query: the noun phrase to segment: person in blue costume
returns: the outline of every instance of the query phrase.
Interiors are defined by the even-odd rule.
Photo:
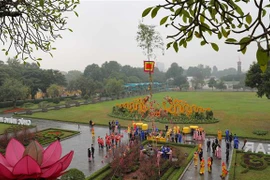
[[[234,148],[237,149],[238,149],[239,143],[238,137],[236,135],[234,138]]]
[[[140,136],[142,142],[143,141],[145,140],[145,132],[143,131],[142,130],[140,135],[141,137]]]
[[[179,133],[178,138],[178,142],[181,143],[182,141],[182,135],[183,134]]]
[[[225,140],[228,141],[229,141],[229,134],[230,136],[228,128],[225,132]]]

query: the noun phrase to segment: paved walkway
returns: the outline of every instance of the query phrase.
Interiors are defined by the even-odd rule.
[[[225,140],[223,137],[221,146],[222,150],[222,158],[221,160],[214,157],[212,152],[207,152],[207,150],[206,141],[196,142],[197,144],[200,143],[203,145],[203,156],[206,161],[205,171],[205,175],[200,175],[199,172],[200,168],[199,167],[195,168],[194,165],[193,161],[192,161],[184,174],[181,179],[182,180],[216,180],[221,179],[220,177],[222,168],[221,165],[223,161],[226,162],[226,157],[225,153],[226,147]],[[248,139],[248,143],[252,143],[255,151],[258,146],[260,142],[266,151],[267,151],[267,141],[249,141]],[[207,168],[207,160],[209,156],[213,156],[213,160],[212,173],[208,173]],[[233,147],[233,143],[232,142],[232,147],[230,148],[229,161],[230,162],[226,163],[227,169],[229,169],[231,165]],[[241,149],[243,145],[243,140],[240,139],[239,144],[239,149]],[[250,146],[249,148],[247,144],[244,149],[244,151],[249,150],[250,150]],[[215,137],[209,137],[211,141],[211,143],[214,138]],[[227,180],[230,174],[230,172],[226,178]],[[188,138],[191,139],[191,136]],[[198,164],[199,166],[199,161]]]
[[[195,143],[199,144],[200,142],[203,146],[203,155],[205,162],[205,173],[204,175],[200,175],[199,172],[200,168],[199,167],[199,160],[198,162],[198,166],[196,169],[194,166],[193,160],[192,162],[185,173],[182,177],[181,179],[184,180],[217,180],[222,178],[220,178],[221,172],[221,165],[223,161],[226,162],[226,154],[225,156],[226,145],[224,140],[223,138],[221,145],[222,151],[221,149],[222,155],[222,159],[219,159],[214,156],[212,152],[207,152],[206,140],[204,141],[198,141]],[[213,158],[212,173],[208,173],[207,168],[207,160],[211,155]],[[233,147],[231,149],[230,147],[229,161],[230,162],[226,164],[228,169],[231,160]],[[212,142],[214,138],[212,137],[213,138],[210,137],[211,142]],[[191,138],[191,137],[192,136],[188,137]]]

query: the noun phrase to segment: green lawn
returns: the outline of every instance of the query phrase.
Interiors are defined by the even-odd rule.
[[[161,92],[163,93],[154,94],[153,97],[157,101],[161,102],[165,96],[169,95],[173,98],[183,99],[184,100],[191,104],[196,104],[203,107],[208,107],[212,108],[215,117],[219,119],[220,123],[210,124],[205,124],[199,125],[205,128],[207,134],[216,134],[218,129],[220,129],[224,132],[228,128],[232,133],[236,133],[238,136],[242,136],[256,138],[270,139],[270,132],[264,136],[257,136],[252,133],[253,130],[270,130],[270,101],[265,98],[258,98],[255,92]],[[113,120],[107,114],[111,112],[113,106],[122,102],[130,101],[136,97],[112,101],[107,101],[105,102],[58,110],[50,111],[46,113],[36,113],[28,117],[77,122],[80,123],[88,123],[91,118],[96,124],[107,125],[109,120]],[[131,121],[123,120],[119,120],[122,125],[126,126],[131,123]],[[164,124],[157,123],[157,127],[164,129]],[[181,127],[189,125],[182,125],[180,124]]]
[[[0,123],[0,135],[3,134],[6,129],[12,126],[11,124]]]

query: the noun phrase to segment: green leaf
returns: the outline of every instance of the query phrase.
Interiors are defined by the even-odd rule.
[[[267,66],[267,65],[262,65],[264,66],[260,66],[260,68],[264,74],[265,70],[266,72]]]
[[[8,55],[8,51],[6,51],[5,53],[6,57]]]
[[[159,12],[160,7],[158,6],[154,8],[151,13],[151,17],[154,18],[157,14],[158,10]]]
[[[201,15],[200,18],[200,22],[203,23],[205,22],[205,20],[204,16]]]
[[[239,6],[235,5],[236,11],[239,15],[243,16],[244,14],[242,10]]]
[[[267,12],[264,8],[262,11],[262,17],[264,17],[267,13]]]
[[[53,56],[51,52],[49,52],[50,55],[53,59]]]
[[[264,51],[262,48],[258,47],[256,54],[257,61],[260,66],[267,66],[268,64],[268,59],[269,59],[267,51]]]
[[[67,29],[71,32],[73,32],[73,30],[69,28]]]
[[[222,37],[222,33],[220,32],[218,32],[218,39],[221,39]]]
[[[183,43],[183,47],[186,48],[187,46],[187,42],[185,40]]]
[[[168,50],[173,42],[169,42],[167,45],[167,48]]]
[[[246,37],[242,38],[239,42],[241,44],[245,44],[243,43],[247,44],[246,43],[249,44],[250,43],[249,40],[250,42],[250,37]],[[247,42],[248,42],[249,43],[247,43]]]
[[[39,0],[40,5],[43,9],[44,5],[44,0]]]
[[[176,52],[178,52],[179,49],[178,44],[176,41],[173,43],[173,47]]]
[[[43,58],[38,58],[35,60],[41,61],[42,59]]]
[[[201,34],[199,32],[195,31],[195,33],[194,33],[197,38],[201,38]]]
[[[243,49],[241,50],[242,54],[245,54],[247,49],[247,47],[244,48],[244,45],[242,45],[241,44],[240,49]]]
[[[166,16],[162,18],[160,22],[160,25],[164,25],[162,24],[166,23],[167,20],[169,16]]]
[[[226,42],[233,42],[231,43],[237,42],[237,40],[233,38],[230,38],[226,39]]]
[[[79,16],[77,12],[75,10],[74,12],[77,17]]]
[[[250,14],[249,13],[246,17],[246,22],[249,24],[251,24],[252,20],[252,18]]]
[[[219,51],[219,48],[217,44],[215,43],[211,43],[212,48],[216,51]]]
[[[6,51],[6,49],[2,49],[2,51]]]
[[[150,7],[146,9],[145,9],[142,14],[142,17],[144,17],[148,15],[152,9],[154,7]]]
[[[201,41],[200,45],[201,43],[201,46],[204,46],[206,43],[206,41]]]
[[[56,50],[56,48],[52,48],[52,50]]]
[[[37,64],[40,68],[40,64],[37,60]]]
[[[226,39],[228,35],[227,36],[227,32],[222,26],[221,30],[222,34]]]

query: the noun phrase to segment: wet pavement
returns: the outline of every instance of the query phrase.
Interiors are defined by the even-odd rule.
[[[217,180],[222,178],[220,178],[221,172],[221,167],[223,160],[226,164],[227,168],[227,170],[230,165],[232,154],[233,147],[230,148],[229,158],[229,162],[227,164],[226,161],[226,154],[225,156],[226,144],[224,138],[221,143],[221,148],[222,148],[221,152],[222,154],[222,158],[220,159],[216,158],[212,152],[207,152],[206,140],[204,141],[196,141],[196,144],[202,144],[203,150],[203,155],[205,162],[205,171],[204,175],[200,175],[199,173],[200,169],[198,160],[198,166],[196,169],[194,166],[193,160],[191,163],[184,175],[183,175],[181,179],[184,180]],[[210,173],[208,173],[207,168],[207,160],[211,155],[213,158],[212,172]],[[211,142],[213,141],[214,137],[209,137]],[[189,138],[191,139],[191,135]]]
[[[40,130],[53,127],[54,128],[58,128],[70,130],[75,130],[80,131],[80,134],[72,137],[68,139],[61,141],[63,152],[63,156],[72,150],[74,151],[74,156],[72,161],[68,169],[72,168],[76,168],[80,170],[84,173],[86,177],[90,175],[94,172],[106,165],[106,163],[101,161],[105,161],[105,156],[107,152],[106,148],[102,149],[98,149],[97,137],[100,136],[104,138],[107,132],[109,134],[109,129],[105,127],[94,127],[95,131],[95,137],[93,140],[89,125],[80,125],[73,123],[66,123],[54,121],[42,120],[32,120],[32,124],[37,125],[39,131]],[[95,149],[94,158],[92,162],[88,162],[88,153],[87,149],[91,147],[91,144],[94,144]],[[123,133],[125,135],[122,139],[122,143],[126,143],[124,142],[127,141],[127,134]]]
[[[224,161],[226,164],[227,170],[231,171],[230,170],[232,157],[233,149],[233,143],[232,141],[232,146],[230,149],[229,157],[229,161],[227,163],[226,160],[226,154],[225,156],[226,149],[226,145],[224,137],[222,140],[221,146],[222,150],[221,151],[222,155],[221,159],[216,158],[212,152],[207,152],[206,140],[204,141],[196,141],[196,144],[200,144],[199,143],[203,145],[203,156],[205,160],[205,171],[204,175],[200,175],[199,172],[200,168],[199,167],[199,160],[198,162],[198,166],[196,169],[194,166],[193,159],[186,171],[180,179],[183,180],[216,180],[221,179],[220,174],[221,176],[222,168],[222,162]],[[268,143],[270,142],[264,141],[249,141],[249,139],[244,148],[243,151],[253,151],[251,152],[262,151],[262,152],[265,150],[267,154]],[[211,155],[213,158],[212,173],[208,173],[207,168],[207,160]],[[240,151],[243,145],[243,140],[239,139],[239,149]],[[215,137],[209,137],[211,141],[212,142]],[[230,172],[229,172],[226,178],[227,179],[229,179]],[[192,137],[190,135],[189,139],[191,140]]]

